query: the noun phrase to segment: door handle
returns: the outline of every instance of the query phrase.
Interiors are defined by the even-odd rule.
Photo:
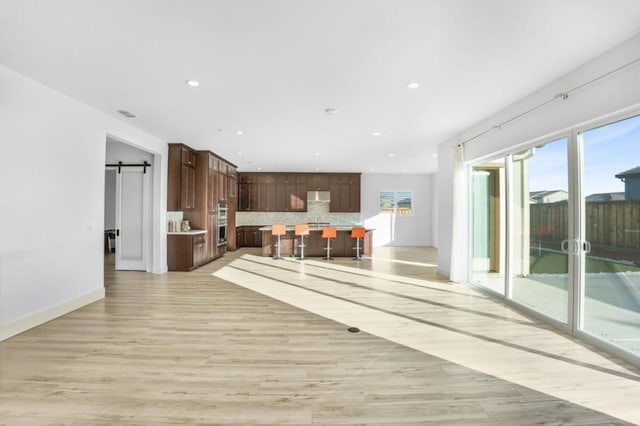
[[[587,254],[591,252],[591,243],[588,241],[584,241],[583,245],[583,249],[585,252],[585,254]]]
[[[120,235],[120,230],[118,229],[116,229],[116,237],[119,237]]]
[[[563,240],[562,239],[561,246],[561,251],[565,253],[569,253],[568,249],[569,247],[569,240],[567,239]]]
[[[579,253],[581,245],[579,240],[576,239],[572,240],[573,246],[573,248],[572,253],[575,254]]]

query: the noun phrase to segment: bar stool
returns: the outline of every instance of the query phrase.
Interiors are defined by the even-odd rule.
[[[356,239],[356,247],[354,248],[356,251],[356,255],[354,259],[357,260],[361,260],[362,258],[360,252],[361,247],[360,244],[361,239],[364,239],[366,231],[364,227],[352,227],[350,237]]]
[[[304,237],[305,235],[309,235],[309,225],[307,224],[296,224],[295,227],[295,234],[296,236],[300,236],[300,243],[298,246],[300,249],[300,254],[299,258],[300,260],[304,260],[304,250],[305,246],[304,241]]]
[[[272,257],[274,258],[272,259],[281,259],[281,236],[286,235],[286,228],[285,224],[273,224],[272,227],[272,236],[277,236],[276,249],[276,255]]]
[[[331,239],[335,239],[337,234],[337,228],[335,227],[323,227],[322,229],[322,233],[321,238],[323,238],[327,240],[327,247],[324,249],[327,250],[327,254],[325,258],[326,260],[330,260],[332,259],[330,255],[331,247],[330,243]]]

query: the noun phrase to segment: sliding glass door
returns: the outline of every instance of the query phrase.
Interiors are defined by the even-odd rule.
[[[506,154],[498,159],[473,165],[470,170],[470,283],[501,295],[506,299],[539,315],[575,334],[613,349],[616,353],[640,365],[640,149],[640,115],[579,131],[575,128],[570,136],[542,141]]]
[[[565,250],[569,234],[568,224],[569,218],[568,202],[569,198],[567,139],[562,139],[535,146],[511,155],[511,190],[509,194],[510,204],[510,253],[511,299],[545,315],[563,323],[568,323],[568,303],[569,257]]]
[[[578,327],[582,330],[630,352],[640,355],[640,150],[640,115],[580,133],[579,141],[582,145],[584,162],[583,171],[583,189],[584,199],[582,203],[584,222],[583,236],[584,252],[584,284],[579,298],[582,309]]]

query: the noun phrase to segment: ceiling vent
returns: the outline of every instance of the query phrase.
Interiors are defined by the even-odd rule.
[[[128,118],[135,118],[136,116],[130,112],[126,110],[118,110],[117,112]]]

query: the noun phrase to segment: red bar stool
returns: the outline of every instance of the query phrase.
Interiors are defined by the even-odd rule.
[[[300,243],[298,246],[300,249],[300,254],[299,258],[300,260],[304,260],[304,250],[305,246],[304,241],[304,237],[305,235],[309,235],[309,225],[307,224],[296,224],[295,227],[295,231],[294,231],[296,236],[300,236]]]
[[[337,235],[337,228],[335,227],[323,227],[322,229],[322,233],[321,237],[327,240],[327,247],[324,249],[327,250],[327,254],[325,258],[326,260],[330,260],[332,259],[330,255],[331,247],[330,243],[331,239],[335,239]]]
[[[272,236],[277,236],[276,249],[276,255],[272,257],[274,258],[272,259],[281,259],[281,236],[286,235],[286,228],[285,224],[273,224],[272,227]]]
[[[357,260],[361,260],[362,258],[360,252],[361,248],[360,241],[365,238],[365,235],[366,231],[364,227],[352,227],[350,237],[356,239],[356,247],[354,248],[356,251],[356,255],[354,259]]]

